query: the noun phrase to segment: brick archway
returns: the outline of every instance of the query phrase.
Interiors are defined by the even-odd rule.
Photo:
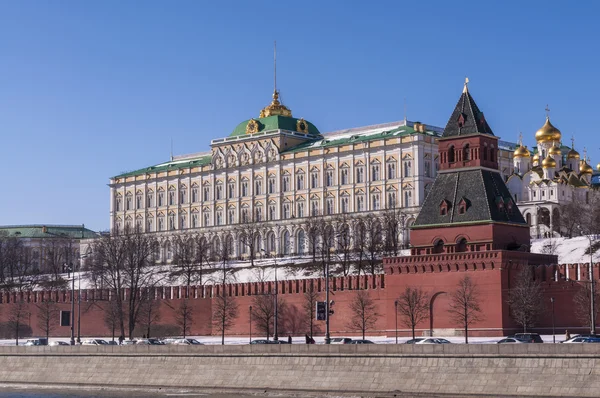
[[[443,295],[447,295],[447,292],[443,291],[436,293],[432,295],[429,306],[429,336],[433,336],[434,327],[435,313],[434,308],[436,300],[437,302],[438,297]]]

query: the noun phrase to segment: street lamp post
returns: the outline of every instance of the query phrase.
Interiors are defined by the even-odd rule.
[[[555,301],[554,297],[552,297],[550,298],[552,310],[552,324],[553,340],[554,345],[555,343],[555,316],[554,305]]]
[[[536,205],[536,229],[537,239],[540,239],[540,206]]]
[[[398,344],[398,300],[395,300],[394,304],[395,308],[395,343]]]
[[[79,268],[78,281],[78,306],[77,327],[77,343],[81,345],[81,335],[80,331],[81,327],[81,271],[82,267],[83,259],[87,258],[87,255],[84,255],[80,256]]]
[[[71,292],[71,324],[70,333],[71,331],[70,338],[70,345],[75,345],[74,329],[75,317],[75,304],[74,295],[75,277],[74,272],[73,263],[70,263],[67,268],[68,272],[68,278],[70,278],[72,273],[71,283],[72,281]]]
[[[274,292],[274,333],[273,340],[278,342],[278,290],[277,267],[277,253],[275,253],[274,260],[275,272],[274,285],[275,283]],[[267,258],[268,254],[264,249],[260,249]]]
[[[252,307],[250,304],[249,309],[249,343],[253,342],[252,341]]]
[[[586,235],[589,241],[590,261],[588,270],[590,282],[590,323],[591,321],[590,330],[590,334],[595,335],[596,333],[596,329],[595,298],[595,283],[593,271],[593,240],[591,235]],[[581,233],[583,234],[581,227],[579,227]]]
[[[331,339],[330,336],[330,307],[329,290],[330,292],[329,283],[329,261],[327,261],[326,266],[326,282],[325,280],[326,288],[326,319],[325,317],[326,323],[326,327],[325,344],[330,344]]]

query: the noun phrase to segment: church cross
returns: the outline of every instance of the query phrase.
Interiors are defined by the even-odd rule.
[[[547,104],[545,109],[546,113],[546,117],[549,118],[549,111],[550,113],[549,105]]]

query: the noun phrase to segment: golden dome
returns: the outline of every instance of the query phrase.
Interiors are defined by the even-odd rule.
[[[561,150],[555,143],[549,150],[549,155],[562,155]]]
[[[567,159],[580,159],[580,155],[576,150],[572,149],[568,152],[567,157]]]
[[[593,168],[585,161],[581,161],[580,164],[580,173],[583,174],[593,174]]]
[[[542,167],[545,168],[555,168],[556,166],[556,162],[551,156],[547,156],[542,162]]]
[[[528,149],[525,146],[521,145],[514,151],[513,157],[530,157],[530,153]]]
[[[261,110],[260,114],[260,118],[263,118],[271,116],[278,115],[288,117],[292,117],[292,113],[290,109],[280,103],[279,98],[279,92],[275,89],[272,95],[273,99],[270,105]]]
[[[536,132],[535,137],[538,142],[542,142],[561,141],[561,132],[555,127],[551,124],[548,116],[544,125]]]
[[[599,170],[600,172],[600,163],[598,163],[596,168],[598,172]]]
[[[539,162],[539,153],[537,153],[533,156],[532,160],[535,164],[535,162]]]

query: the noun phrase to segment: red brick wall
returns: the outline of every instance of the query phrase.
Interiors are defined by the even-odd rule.
[[[358,335],[359,331],[351,331],[348,326],[351,317],[350,304],[358,289],[366,289],[375,301],[380,316],[374,328],[367,334],[393,336],[395,331],[394,301],[406,286],[420,286],[432,296],[432,318],[419,325],[419,334],[430,329],[462,329],[451,318],[447,312],[450,294],[454,291],[459,280],[467,274],[474,280],[481,292],[483,317],[481,321],[471,326],[471,335],[502,335],[514,330],[516,326],[509,317],[506,296],[510,286],[508,282],[515,274],[519,266],[539,262],[546,257],[528,253],[498,252],[465,253],[437,256],[418,256],[384,259],[386,274],[366,277],[338,277],[331,280],[330,298],[335,301],[334,309],[335,313],[331,318],[331,330],[333,335]],[[537,267],[538,276],[544,285],[548,311],[543,315],[537,330],[550,334],[551,323],[550,296],[555,298],[555,321],[558,332],[563,333],[565,328],[575,333],[581,325],[574,316],[573,295],[581,285],[575,280],[577,265],[570,264]],[[109,336],[112,332],[105,326],[103,309],[109,296],[107,291],[82,291],[82,309],[81,330],[82,336]],[[249,309],[255,295],[270,292],[273,288],[273,282],[233,284],[227,286],[227,293],[236,296],[239,307],[239,316],[228,335],[249,335]],[[194,317],[190,335],[204,335],[219,334],[211,327],[212,296],[218,293],[221,287],[204,286],[191,288],[189,300]],[[303,292],[309,287],[310,280],[279,281],[279,297],[296,316],[305,317]],[[166,287],[157,289],[157,302],[161,316],[160,325],[175,325],[175,310],[185,295],[183,287]],[[44,335],[37,321],[38,306],[43,297],[47,298],[49,293],[31,292],[23,295],[31,314],[26,323],[31,327],[35,336]],[[17,298],[15,294],[1,294],[0,322],[7,322],[11,307]],[[54,293],[61,310],[70,310],[70,291]],[[70,327],[57,327],[51,335],[65,337],[70,335]],[[322,294],[319,300],[324,300],[324,279],[311,280]],[[587,265],[582,263],[580,275],[582,280],[587,278]],[[400,335],[410,335],[399,318]],[[317,334],[323,335],[325,330],[324,322],[315,321],[321,332]],[[296,328],[295,335],[302,335],[309,331],[305,328]],[[600,268],[595,263],[594,276],[597,280],[600,275]],[[570,280],[566,280],[566,268],[570,268]],[[253,337],[258,335],[254,324]],[[553,280],[556,273],[558,280]]]

